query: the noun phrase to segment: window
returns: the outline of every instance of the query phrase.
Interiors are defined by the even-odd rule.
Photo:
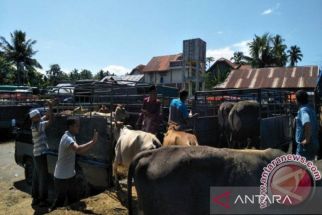
[[[163,76],[161,76],[160,79],[160,83],[162,84],[164,80],[163,81]]]

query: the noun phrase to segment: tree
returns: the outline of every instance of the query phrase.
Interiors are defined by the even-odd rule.
[[[208,64],[208,68],[210,68],[212,62],[215,61],[214,57],[213,57],[209,56],[211,57],[206,57],[206,61]]]
[[[0,84],[13,84],[15,81],[15,70],[10,62],[7,61],[4,56],[3,53],[0,52]]]
[[[298,62],[302,60],[303,56],[303,54],[301,52],[300,47],[299,47],[295,45],[293,47],[292,45],[288,51],[287,50],[288,54],[288,57],[290,61],[290,66],[293,67],[296,65],[297,65]]]
[[[256,36],[249,44],[248,42],[250,53],[250,57],[244,55],[244,59],[255,68],[269,67],[274,66],[284,67],[287,63],[289,58],[293,67],[303,57],[299,48],[299,47],[291,49],[286,52],[287,46],[284,42],[284,39],[278,34],[273,36],[268,33],[261,36],[254,35]],[[293,57],[290,57],[292,53]]]
[[[76,68],[72,70],[69,75],[69,78],[71,81],[75,81],[80,80],[80,75],[77,69]]]
[[[272,64],[272,54],[270,45],[271,37],[269,33],[265,33],[264,35],[260,36],[255,35],[255,37],[249,44],[248,42],[250,54],[250,58],[246,58],[253,67],[260,68],[273,65]]]
[[[80,72],[80,79],[92,79],[93,77],[93,76],[90,70],[84,69]]]
[[[16,66],[15,77],[16,75],[16,81],[15,81],[18,85],[23,84],[28,82],[28,73],[36,71],[36,68],[42,68],[39,62],[32,57],[38,52],[33,50],[33,46],[36,44],[36,40],[26,39],[26,33],[19,30],[17,30],[10,34],[11,39],[11,43],[7,41],[4,37],[0,36],[0,47],[3,53],[6,60]]]
[[[216,75],[211,72],[208,70],[205,74],[204,78],[205,82],[205,88],[208,90],[210,90],[215,86],[225,81],[230,72],[230,69],[226,68],[228,69],[221,70],[218,66],[218,73],[217,71]]]
[[[105,76],[109,76],[110,75],[109,71],[104,72],[104,70],[100,70],[94,77],[94,79],[100,80],[104,78]]]
[[[241,65],[246,64],[245,59],[244,53],[240,51],[236,51],[238,52],[234,52],[233,57],[231,57],[231,61],[232,59],[234,63]]]
[[[284,39],[279,35],[278,34],[271,38],[272,46],[272,50],[271,48],[272,53],[273,59],[272,59],[275,65],[275,66],[279,66],[282,67],[286,66],[287,60],[287,56],[286,51],[287,47],[284,43]]]
[[[58,64],[53,64],[49,66],[51,67],[50,68],[46,73],[48,76],[49,80],[49,84],[52,86],[56,86],[60,81],[65,80],[69,77],[63,72]]]
[[[39,72],[38,71],[34,71],[29,74],[29,85],[34,86],[39,88],[43,88],[47,87],[48,83],[47,82],[46,76]]]

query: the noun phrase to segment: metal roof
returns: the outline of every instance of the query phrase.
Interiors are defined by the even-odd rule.
[[[133,86],[140,82],[143,82],[144,75],[142,74],[138,74],[140,75],[130,75],[112,76],[105,76],[101,81],[101,82],[113,80],[117,82],[118,84],[122,84],[129,85]]]
[[[232,70],[228,77],[223,83],[213,87],[217,89],[219,88],[240,89],[246,88],[250,89],[257,88],[282,88],[286,89],[295,88],[315,88],[317,84],[319,74],[319,70],[318,66],[300,66],[298,67],[282,67],[262,68],[244,69]]]

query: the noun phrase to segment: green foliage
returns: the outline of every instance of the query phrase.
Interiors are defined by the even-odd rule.
[[[5,37],[1,36],[0,39],[0,51],[2,52],[3,56],[7,62],[15,66],[14,72],[14,76],[16,79],[14,83],[19,85],[28,83],[28,77],[31,73],[36,71],[36,68],[42,68],[39,62],[32,57],[38,52],[33,50],[33,46],[36,44],[36,40],[26,39],[26,33],[19,30],[17,30],[10,34],[10,38],[11,42],[7,41]],[[12,75],[9,76],[13,77]]]
[[[103,79],[106,75],[107,76],[112,75],[108,72],[110,71],[103,72],[105,71],[101,70],[94,76],[94,79],[99,80]]]
[[[0,53],[0,84],[14,84],[15,80],[15,70],[13,66],[7,61],[1,52]]]
[[[299,47],[293,45],[287,52],[287,47],[284,42],[285,40],[278,34],[274,36],[268,33],[263,34],[265,35],[259,36],[255,35],[255,38],[248,44],[250,53],[250,57],[246,56],[243,56],[243,59],[248,63],[252,65],[252,67],[259,68],[268,67],[272,67],[277,66],[282,67],[286,66],[289,58],[290,62],[290,66],[294,66],[298,61],[302,60],[302,55]]]
[[[291,67],[295,66],[298,62],[302,60],[303,54],[301,52],[300,47],[299,47],[295,45],[293,47],[292,45],[288,51],[287,51],[289,55],[288,56],[288,57],[290,61],[290,65]]]
[[[205,88],[208,90],[210,90],[215,86],[225,81],[230,72],[230,68],[229,70],[228,68],[223,70],[218,67],[216,68],[217,73],[215,74],[209,71],[206,72],[204,76],[205,84]]]
[[[248,63],[245,61],[245,57],[243,52],[237,51],[238,52],[234,52],[233,57],[231,57],[231,59],[234,63],[242,65]]]
[[[68,81],[69,79],[68,75],[62,71],[59,65],[57,64],[52,64],[51,66],[50,64],[50,68],[46,73],[48,77],[48,84],[51,86],[55,86],[59,83],[63,81]]]
[[[215,61],[214,57],[207,57],[206,60],[207,64],[207,68],[210,68],[212,62]]]
[[[76,68],[72,70],[69,75],[69,78],[71,81],[75,81],[80,80],[80,75],[77,69]]]
[[[80,79],[92,79],[93,77],[93,76],[90,70],[84,69],[80,72]]]

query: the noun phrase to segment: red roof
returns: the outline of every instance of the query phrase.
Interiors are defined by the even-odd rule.
[[[170,66],[170,61],[177,61],[180,56],[181,58],[182,54],[177,54],[175,55],[171,55],[159,56],[153,57],[145,67],[143,70],[143,73],[152,72],[165,72],[169,70]]]
[[[240,69],[231,71],[225,82],[214,87],[215,88],[239,88],[237,89],[246,88],[289,88],[316,88],[319,72],[318,66],[303,66],[301,67],[283,67],[244,69]]]

